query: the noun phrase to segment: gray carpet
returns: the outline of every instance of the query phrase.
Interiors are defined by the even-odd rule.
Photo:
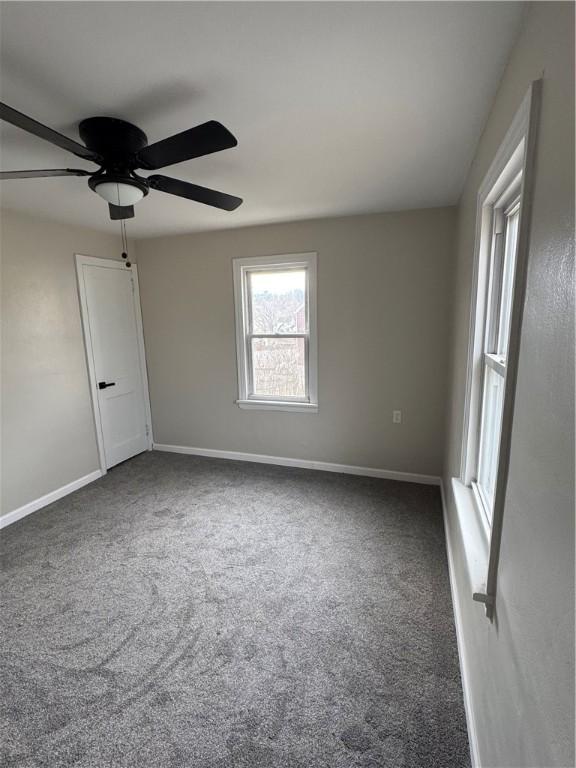
[[[161,768],[463,768],[469,761],[438,488],[272,466],[154,453],[144,454],[120,466],[100,480],[2,531],[2,763],[3,767]]]

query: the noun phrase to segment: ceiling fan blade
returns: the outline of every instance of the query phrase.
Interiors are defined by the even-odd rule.
[[[0,180],[9,179],[38,178],[45,177],[74,176],[91,176],[92,172],[79,169],[42,169],[38,170],[26,170],[8,171],[0,172]]]
[[[134,217],[134,206],[120,206],[109,204],[110,218],[113,220],[122,220]]]
[[[102,159],[99,155],[81,144],[53,130],[5,104],[0,102],[0,119],[18,127],[63,149],[68,151],[81,158],[95,162],[100,163]]]
[[[137,157],[141,168],[148,170],[154,170],[191,159],[234,147],[238,143],[235,137],[220,123],[216,121],[209,121],[205,123],[148,146],[138,152]]]
[[[231,211],[235,209],[244,201],[240,198],[187,182],[162,175],[151,175],[147,180],[151,188],[160,191],[206,204],[224,210]]]

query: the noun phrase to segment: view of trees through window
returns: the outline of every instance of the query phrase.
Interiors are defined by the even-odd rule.
[[[306,273],[304,269],[286,270],[254,271],[249,274],[249,288],[251,323],[251,349],[253,394],[270,397],[285,397],[306,398],[305,346],[306,322]]]

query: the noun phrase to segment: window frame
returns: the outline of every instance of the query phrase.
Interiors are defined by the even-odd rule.
[[[313,252],[294,254],[286,254],[271,256],[234,258],[233,263],[234,295],[236,330],[236,346],[238,377],[238,398],[236,402],[241,409],[287,411],[314,413],[318,412],[317,366],[317,254]],[[291,269],[306,269],[306,294],[305,298],[307,326],[307,331],[284,334],[253,334],[252,329],[249,283],[250,275],[259,271],[285,271]],[[306,394],[304,398],[292,397],[257,396],[253,394],[252,367],[251,360],[252,338],[304,338],[305,350],[305,382]]]
[[[463,420],[460,476],[451,481],[464,540],[468,542],[465,549],[473,590],[473,599],[484,604],[487,617],[492,620],[495,608],[498,567],[508,473],[522,322],[526,284],[538,119],[541,99],[542,79],[532,82],[479,189],[477,202],[475,248],[470,309],[470,323],[467,372]],[[489,268],[491,256],[494,212],[506,191],[514,187],[515,182],[519,185],[521,203],[517,235],[515,274],[512,295],[501,424],[499,434],[498,456],[491,523],[485,512],[484,502],[475,482],[478,463],[480,416],[483,390],[482,379],[489,292]]]
[[[500,380],[500,386],[505,390],[508,351],[510,347],[510,332],[516,274],[518,243],[518,223],[515,224],[516,233],[513,251],[508,250],[511,217],[521,213],[522,168],[492,207],[490,234],[490,258],[486,265],[487,275],[485,280],[487,287],[483,328],[483,346],[479,356],[479,391],[476,461],[472,474],[471,483],[477,505],[485,517],[488,528],[492,527],[495,489],[491,495],[480,480],[483,473],[484,443],[489,440],[496,443],[496,469],[498,464],[499,445],[501,436],[503,403],[497,427],[488,435],[487,418],[486,388],[490,369]],[[508,287],[508,313],[503,312],[504,290],[508,274],[511,278]],[[503,319],[507,319],[506,350],[501,349]],[[510,259],[513,263],[510,269]]]

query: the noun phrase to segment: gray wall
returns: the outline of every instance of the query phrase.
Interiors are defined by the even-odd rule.
[[[306,459],[438,475],[441,469],[446,396],[450,290],[455,212],[449,208],[376,215],[327,219],[138,241],[138,261],[155,442]],[[240,410],[234,402],[238,395],[235,346],[232,258],[317,250],[318,254],[319,414]],[[404,424],[392,425],[392,409],[403,409]]]
[[[453,368],[445,474],[451,535],[455,545],[456,574],[467,655],[470,662],[471,692],[482,766],[574,766],[574,284],[573,280],[574,186],[574,6],[570,3],[533,3],[509,64],[473,162],[460,205],[453,327]],[[532,79],[544,78],[527,286],[499,573],[496,623],[488,623],[481,605],[472,602],[461,539],[449,481],[459,473],[465,384],[476,201],[477,190]]]
[[[77,288],[74,254],[119,258],[120,238],[4,210],[1,216],[1,237],[0,241],[2,292],[1,310],[2,330],[2,502],[1,511],[5,514],[99,468],[97,448],[86,366]]]

